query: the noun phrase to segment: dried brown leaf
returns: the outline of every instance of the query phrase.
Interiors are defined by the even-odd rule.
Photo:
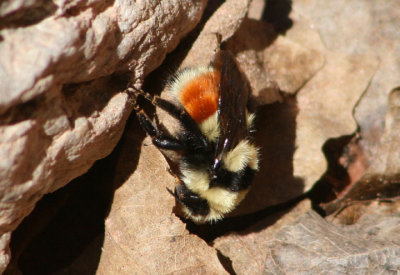
[[[231,1],[233,0],[225,2],[217,9],[206,23],[203,29],[191,47],[185,59],[182,63],[180,67],[203,66],[208,65],[212,59],[216,49],[220,46],[216,35],[221,35],[222,42],[225,41],[234,35],[237,29],[239,28],[245,17],[249,7],[250,0]]]
[[[316,30],[317,26],[294,10],[293,15],[295,23],[293,28],[288,32],[289,42],[295,41],[306,48],[323,55],[326,61],[323,68],[317,72],[313,78],[309,77],[297,95],[297,106],[299,113],[296,120],[297,124],[292,131],[296,136],[296,150],[294,164],[294,176],[289,166],[287,171],[276,169],[269,169],[267,164],[261,169],[260,174],[263,181],[256,180],[254,188],[255,193],[264,195],[265,201],[273,201],[292,192],[294,185],[289,184],[299,176],[305,181],[305,189],[309,190],[326,170],[326,161],[322,151],[323,144],[329,139],[352,134],[357,130],[357,124],[353,116],[353,111],[361,97],[367,88],[379,65],[379,59],[374,55],[369,54],[339,53],[327,50],[321,41],[320,36]],[[296,246],[278,247],[275,254],[268,254],[272,251],[260,252],[267,238],[272,236],[264,236],[264,241],[254,240],[254,233],[248,233],[217,238],[215,245],[223,254],[231,259],[235,272],[242,274],[250,270],[255,274],[261,274],[259,255],[268,255],[264,273],[298,273],[306,270],[302,268],[302,261],[311,262],[300,253],[296,253]],[[285,156],[285,150],[279,146],[267,151],[268,144],[262,143],[263,147],[263,156],[273,159],[268,163],[275,168],[273,161],[280,161],[279,155],[274,155],[274,149]],[[265,125],[273,125],[274,121],[266,120],[261,110],[259,115],[264,123],[262,127],[268,128],[265,133],[261,128],[258,134],[271,142],[273,134],[267,134],[276,129]],[[384,257],[386,250],[374,250],[374,241],[365,245],[371,247],[370,254]],[[357,259],[358,253],[349,254],[343,269],[352,270],[352,256]],[[281,118],[279,114],[283,107],[281,105],[268,115],[276,115],[277,125]],[[292,135],[282,126],[278,131],[283,139]],[[275,255],[282,256],[284,263],[288,265],[289,269],[279,263],[274,263]],[[388,261],[394,261],[399,252],[397,248],[387,257]],[[257,204],[257,197],[250,192],[247,203]],[[282,187],[280,194],[273,189],[274,182],[278,182]],[[328,267],[324,270],[322,264],[311,270],[317,272],[329,271]],[[333,258],[340,256],[341,250],[331,251]],[[259,184],[265,188],[269,188],[269,192],[259,192]],[[321,255],[326,258],[325,264],[331,260],[330,256]],[[320,238],[324,238],[324,230],[320,230]],[[286,255],[278,254],[280,250],[285,251]],[[292,114],[297,117],[292,104]],[[291,181],[285,180],[281,181],[282,178],[292,178]],[[267,49],[272,50],[276,41]],[[397,268],[399,263],[395,262],[393,266]],[[377,265],[377,270],[381,270],[382,266]],[[315,215],[318,221],[325,222]],[[262,231],[257,233],[261,235],[266,233]],[[284,63],[276,62],[284,67]],[[279,72],[278,79],[283,75]],[[366,256],[369,253],[366,247]]]
[[[372,55],[352,56],[330,52],[326,52],[326,64],[301,90],[297,96],[299,112],[296,122],[296,143],[297,149],[294,155],[294,175],[303,179],[305,184],[305,191],[309,190],[313,185],[322,175],[326,170],[327,166],[327,162],[322,151],[322,146],[328,139],[353,134],[357,129],[357,125],[353,117],[353,109],[367,87],[378,65],[378,60]]]
[[[302,14],[302,18],[306,17],[312,26],[317,29],[323,43],[329,50],[346,54],[372,54],[379,58],[379,66],[368,87],[354,111],[355,118],[360,127],[362,139],[360,143],[367,159],[371,161],[376,157],[376,152],[383,129],[388,94],[392,88],[400,85],[400,65],[398,61],[400,56],[400,48],[398,28],[400,24],[400,2],[395,0],[383,1],[355,0],[322,1],[314,0],[299,0],[293,2],[293,10],[296,15]],[[300,37],[305,28],[297,31],[290,30],[289,34],[293,33]],[[313,40],[311,45],[318,45]],[[301,40],[307,43],[311,40]]]
[[[385,129],[378,146],[377,151],[371,165],[359,181],[349,188],[336,200],[323,206],[324,210],[329,214],[356,202],[378,199],[386,199],[400,196],[400,107],[400,88],[396,88],[391,91],[388,100],[388,111],[386,117]]]
[[[384,132],[380,140],[379,147],[371,166],[367,172],[369,174],[378,174],[390,176],[395,175],[400,173],[400,101],[400,86],[391,91],[388,97],[387,112],[385,122],[385,127]]]
[[[393,214],[373,214],[364,216],[357,224],[345,227],[330,224],[314,212],[310,211],[298,219],[295,223],[282,229],[268,244],[264,270],[263,274],[296,274],[300,273],[323,274],[393,274],[400,269],[400,226],[400,216]]]
[[[166,190],[165,187],[173,188],[175,178],[167,172],[168,166],[162,154],[153,146],[149,146],[152,142],[147,137],[140,148],[140,156],[134,173],[115,191],[113,204],[106,222],[106,234],[98,270],[99,274],[147,274],[162,273],[187,274],[195,272],[199,274],[224,274],[225,272],[217,257],[216,251],[194,235],[189,234],[184,225],[172,212],[175,201]],[[139,133],[139,125],[135,125],[127,129],[127,137],[122,147],[118,167],[116,171],[117,177],[114,182],[123,182],[124,171],[129,171],[128,167],[135,165],[132,156],[138,148],[132,148],[132,144],[139,144],[143,136]]]
[[[305,85],[324,64],[324,57],[322,53],[316,50],[307,48],[293,41],[282,36],[279,36],[273,44],[264,51],[263,62],[264,60],[264,67],[270,78],[276,81],[281,91],[292,94],[296,92]]]
[[[220,237],[214,241],[214,247],[220,251],[225,256],[229,258],[232,262],[232,266],[236,274],[261,274],[264,269],[264,262],[267,255],[267,250],[265,249],[273,236],[282,229],[281,228],[292,223],[300,216],[307,212],[310,208],[309,202],[305,201],[296,206],[286,213],[278,213],[267,218],[261,222],[245,230],[245,231]]]
[[[324,63],[324,57],[319,51],[305,47],[298,43],[283,36],[278,36],[271,25],[261,20],[256,20],[247,18],[232,38],[228,41],[227,45],[228,49],[236,54],[241,67],[249,79],[253,91],[253,95],[259,98],[258,105],[272,103],[278,100],[282,101],[281,97],[273,90],[280,90],[286,93],[293,94],[306,84],[322,66]]]

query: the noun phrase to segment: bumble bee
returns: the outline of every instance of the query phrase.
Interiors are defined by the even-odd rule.
[[[248,103],[251,89],[247,80],[242,73],[232,55],[227,51],[219,50],[209,66],[185,69],[178,73],[168,85],[168,89],[176,100],[170,101],[163,99],[158,96],[152,96],[142,91],[130,89],[137,96],[142,96],[180,122],[180,131],[175,135],[160,130],[151,120],[137,103],[134,107],[140,124],[144,130],[152,139],[154,145],[160,149],[171,150],[179,153],[179,182],[173,191],[167,188],[168,192],[175,197],[187,217],[197,223],[213,222],[221,219],[238,205],[247,193],[253,178],[259,167],[259,154],[251,136],[253,122],[256,115],[248,112]]]

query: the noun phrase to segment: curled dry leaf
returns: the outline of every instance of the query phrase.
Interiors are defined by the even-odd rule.
[[[343,193],[341,197],[334,201],[322,206],[328,215],[349,205],[364,201],[370,201],[376,199],[388,199],[400,196],[400,150],[397,148],[400,148],[400,88],[396,88],[391,91],[388,100],[388,111],[386,117],[385,129],[380,141],[376,154],[369,168],[361,178],[361,179]]]

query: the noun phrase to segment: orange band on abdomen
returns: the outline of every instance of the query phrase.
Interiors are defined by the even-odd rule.
[[[218,90],[220,79],[220,72],[214,71],[199,75],[191,80],[184,86],[182,91],[179,94],[179,98],[181,103],[189,114],[197,123],[201,122],[216,112],[218,108]]]

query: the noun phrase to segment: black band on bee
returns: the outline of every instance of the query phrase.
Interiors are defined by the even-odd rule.
[[[225,169],[220,169],[217,172],[215,177],[210,182],[210,187],[214,187],[217,186],[221,187],[226,188],[231,191],[236,192],[248,189],[254,177],[257,170],[251,169],[248,165],[245,169],[237,172],[232,172]]]
[[[192,215],[201,215],[205,216],[209,214],[210,210],[207,200],[204,199],[200,197],[196,194],[190,190],[184,185],[181,184],[176,186],[174,192],[167,188],[168,192],[172,195],[183,205],[188,208]]]

